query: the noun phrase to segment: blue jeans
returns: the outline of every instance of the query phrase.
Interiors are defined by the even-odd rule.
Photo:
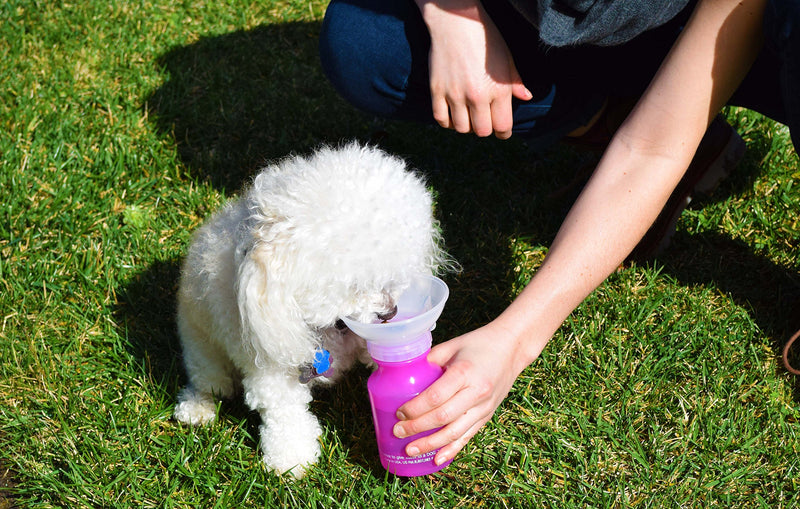
[[[599,47],[544,48],[539,42],[537,31],[503,0],[484,1],[484,6],[505,39],[523,81],[534,96],[530,101],[513,100],[514,132],[539,146],[553,143],[575,128],[585,124],[610,96],[630,97],[642,94],[694,7],[692,3],[672,21],[621,46]],[[428,59],[430,41],[427,29],[413,0],[331,0],[325,16],[320,39],[320,53],[323,69],[333,85],[342,96],[361,110],[387,118],[433,123],[429,86]],[[773,0],[767,10],[765,25],[768,43],[752,70],[730,102],[750,108],[785,123],[796,126],[799,88],[798,60],[797,24],[800,0]],[[789,89],[797,91],[791,98],[787,95]],[[784,85],[777,76],[786,76]]]

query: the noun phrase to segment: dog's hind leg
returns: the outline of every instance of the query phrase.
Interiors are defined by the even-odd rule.
[[[254,410],[258,411],[262,419],[260,429],[261,445],[264,461],[268,468],[278,473],[290,472],[296,478],[301,478],[305,473],[305,469],[316,462],[320,453],[320,445],[318,440],[322,432],[316,417],[309,411],[308,406],[312,399],[309,386],[299,383],[296,373],[290,374],[276,368],[275,370],[262,370],[244,378],[245,402]]]
[[[216,417],[215,397],[231,398],[234,394],[234,369],[225,352],[215,344],[205,340],[200,340],[203,336],[194,327],[179,320],[179,329],[183,345],[183,361],[189,380],[189,385],[180,391],[174,413],[174,417],[181,422],[193,425],[202,425],[212,422]]]

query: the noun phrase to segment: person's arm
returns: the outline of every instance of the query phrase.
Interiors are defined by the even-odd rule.
[[[436,346],[428,359],[446,368],[443,376],[423,393],[400,408],[395,433],[402,437],[443,426],[438,432],[410,443],[406,450],[411,456],[441,448],[436,457],[437,464],[453,458],[494,412],[509,391],[517,375],[537,357],[565,318],[623,261],[656,218],[688,166],[711,119],[732,94],[752,64],[760,48],[764,0],[701,0],[687,25],[642,98],[615,135],[589,182],[565,219],[540,269],[523,291],[501,315],[486,326]]]
[[[440,125],[462,133],[473,132],[479,136],[487,136],[493,133],[503,140],[510,136],[513,123],[511,104],[512,95],[525,101],[531,99],[531,94],[523,84],[514,64],[511,54],[498,30],[478,0],[416,0],[431,37],[431,46],[429,58],[430,82],[433,116]]]

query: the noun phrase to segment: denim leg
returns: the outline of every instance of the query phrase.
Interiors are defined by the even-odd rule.
[[[334,0],[329,3],[322,26],[319,45],[322,67],[329,80],[342,97],[361,110],[383,117],[433,123],[427,77],[429,35],[415,4],[408,0]]]

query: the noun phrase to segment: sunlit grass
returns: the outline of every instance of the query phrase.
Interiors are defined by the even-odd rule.
[[[339,99],[322,76],[315,52],[324,2],[32,2],[11,0],[0,7],[0,308],[0,507],[614,507],[791,507],[796,501],[800,444],[796,382],[781,370],[775,355],[800,315],[798,161],[785,128],[742,109],[727,112],[748,143],[748,157],[711,198],[683,213],[673,246],[651,264],[619,270],[572,314],[538,361],[524,372],[494,418],[441,475],[404,480],[386,475],[377,461],[363,368],[332,390],[320,392],[311,407],[325,427],[322,459],[299,484],[268,474],[259,457],[257,419],[238,401],[221,403],[219,422],[206,429],[188,429],[170,420],[175,394],[183,380],[173,314],[178,268],[192,230],[240,188],[265,161],[347,139],[370,140],[374,124]],[[591,157],[564,147],[536,154],[520,141],[479,140],[410,124],[387,123],[384,146],[424,172],[437,196],[437,210],[449,248],[465,270],[447,278],[452,294],[434,335],[441,341],[485,323],[505,307],[540,265],[572,198],[556,194]]]

